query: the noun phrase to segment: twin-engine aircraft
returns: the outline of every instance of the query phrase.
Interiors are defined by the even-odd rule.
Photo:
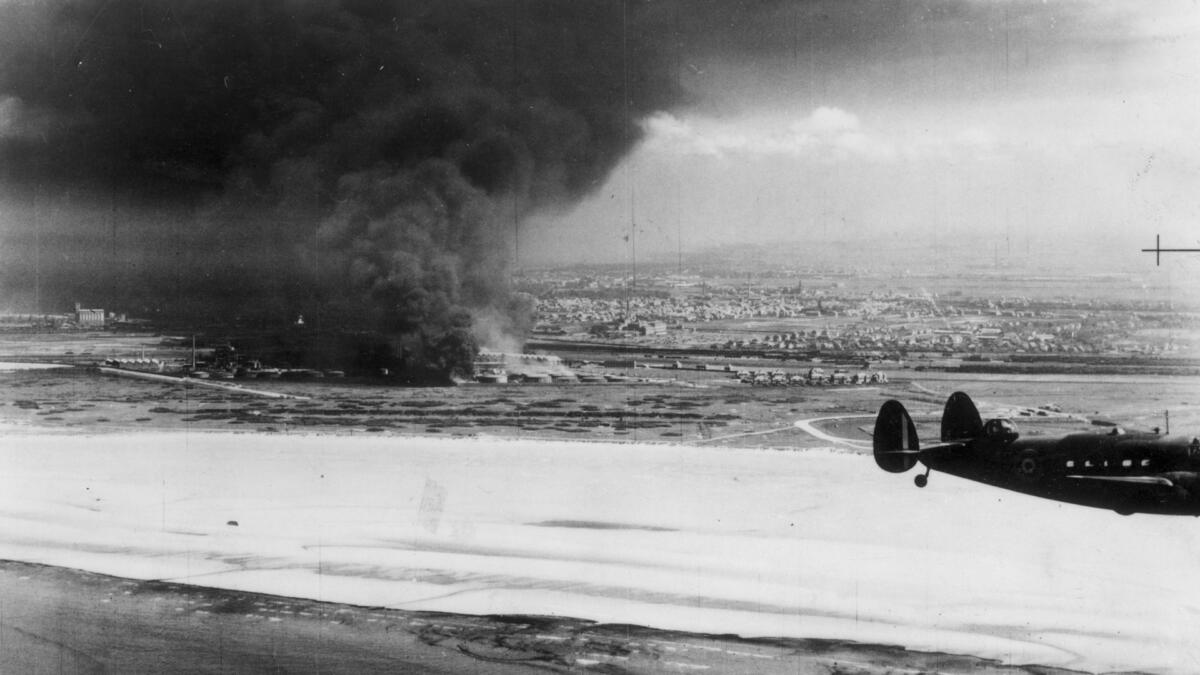
[[[927,469],[914,480],[918,487],[926,486],[931,469],[1030,495],[1070,503],[1113,510],[1120,514],[1145,513],[1200,516],[1200,438],[1167,437],[1154,433],[1124,433],[1118,428],[1107,434],[1078,433],[1056,438],[1021,439],[1011,421],[1003,419],[982,420],[976,406],[966,394],[956,391],[946,402],[941,423],[941,444],[921,449],[913,420],[900,402],[891,399],[883,404],[876,420],[873,443],[875,460],[882,469],[896,474],[907,471],[920,461]]]

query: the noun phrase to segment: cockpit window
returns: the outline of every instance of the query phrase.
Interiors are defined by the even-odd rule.
[[[1005,419],[990,419],[985,425],[984,432],[987,437],[998,440],[1009,441],[1016,439],[1018,435],[1016,427],[1011,420]]]

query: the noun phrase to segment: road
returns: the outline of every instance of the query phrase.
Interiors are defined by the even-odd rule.
[[[875,415],[838,415],[800,420],[794,423],[795,427],[821,440],[858,449],[871,449],[871,444],[863,441],[859,441],[832,435],[819,428],[817,424],[824,422],[859,419],[874,419]]]

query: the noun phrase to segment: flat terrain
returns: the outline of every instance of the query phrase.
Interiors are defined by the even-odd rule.
[[[983,414],[1012,416],[1025,433],[1056,433],[1093,428],[1090,420],[1111,421],[1139,430],[1165,426],[1164,412],[1170,411],[1172,433],[1200,433],[1200,377],[1152,375],[1014,374],[955,373],[880,367],[891,380],[883,385],[836,387],[757,387],[739,383],[730,372],[621,367],[598,368],[599,373],[626,379],[617,383],[565,383],[406,388],[336,379],[303,381],[255,379],[200,383],[176,379],[156,382],[76,369],[45,371],[6,370],[0,362],[0,423],[95,433],[141,429],[202,429],[289,433],[498,435],[506,437],[717,444],[741,447],[812,447],[826,444],[793,429],[796,419],[846,414],[873,415],[886,398],[900,398],[915,415],[931,411],[936,418],[947,395],[956,390],[966,391],[979,403]],[[0,361],[88,365],[109,357],[147,357],[171,362],[188,357],[184,338],[149,334],[79,333],[66,332],[43,335],[0,333]],[[808,364],[726,360],[712,363],[743,368],[807,370]],[[1038,414],[1036,408],[1054,405],[1063,415]]]
[[[114,572],[117,577],[18,563],[0,564],[0,639],[0,672],[523,672],[537,669],[608,672],[1058,672],[1021,663],[1043,662],[1080,670],[1139,667],[1183,673],[1172,613],[1126,576],[1133,568],[1195,587],[1181,562],[1195,546],[1178,520],[1112,514],[1023,498],[937,475],[924,492],[858,458],[845,476],[824,473],[826,463],[784,453],[714,454],[703,447],[801,449],[831,445],[794,426],[811,418],[824,433],[868,443],[873,414],[886,398],[900,398],[918,419],[922,438],[933,438],[945,395],[963,389],[990,415],[1013,416],[1024,435],[1108,429],[1093,422],[1148,429],[1170,420],[1172,433],[1200,433],[1200,384],[1193,379],[1143,376],[971,376],[904,371],[879,388],[750,387],[719,373],[689,373],[618,384],[514,385],[403,389],[332,380],[255,382],[244,386],[136,379],[69,367],[51,370],[0,370],[0,413],[6,457],[3,557]],[[564,618],[591,608],[617,616],[654,616],[676,604],[684,610],[644,622],[667,627],[708,625],[696,634]],[[583,440],[675,446],[668,461],[599,444],[595,453],[561,455],[554,442]],[[469,438],[525,440],[540,450],[496,457]],[[408,606],[404,586],[452,613],[377,608]],[[971,641],[933,637],[947,630],[1011,645],[974,650]],[[971,579],[989,578],[995,590],[1026,586],[1026,595],[991,595]],[[444,450],[415,450],[413,436],[446,438]],[[1112,602],[1139,618],[1131,625],[1097,609]],[[321,443],[323,435],[374,439],[366,446]],[[710,632],[794,636],[779,640],[714,637]],[[791,616],[778,625],[747,619],[763,611]],[[1155,553],[1131,543],[1139,536],[1166,543]],[[802,638],[850,634],[868,644]],[[1162,662],[1132,645],[1152,639]],[[1105,593],[1079,585],[1080,577],[1107,583]],[[918,653],[873,643],[936,646]],[[1003,656],[1014,644],[1029,650],[1027,660]],[[895,564],[921,573],[899,578],[887,571]],[[944,652],[984,654],[997,661],[945,656]],[[896,622],[909,633],[868,630]],[[887,515],[872,508],[876,497],[891,503]],[[1187,612],[1195,603],[1181,596],[1171,601]],[[340,604],[286,597],[339,597]],[[688,454],[703,462],[683,470]]]
[[[1050,434],[1101,429],[1092,420],[1145,430],[1165,426],[1164,412],[1169,411],[1172,433],[1200,433],[1200,381],[1189,377],[1030,375],[957,375],[901,371],[888,384],[856,387],[754,387],[740,383],[723,373],[683,373],[677,378],[615,384],[537,384],[407,388],[341,382],[251,381],[243,385],[182,380],[155,381],[105,374],[83,368],[44,370],[0,370],[0,423],[39,429],[73,430],[86,433],[179,429],[297,433],[502,436],[519,438],[716,444],[740,447],[819,447],[827,444],[793,428],[797,419],[843,415],[874,415],[883,400],[899,398],[917,418],[936,423],[922,430],[923,438],[933,438],[945,398],[954,390],[966,391],[977,401],[984,416],[1012,416],[1024,434]],[[858,438],[869,441],[867,432],[857,429]],[[869,430],[870,419],[857,425]]]
[[[868,456],[845,452],[489,439],[200,432],[83,434],[48,432],[5,435],[0,442],[0,559],[38,562],[132,579],[400,610],[460,614],[574,617],[603,624],[633,624],[680,632],[769,638],[845,640],[991,658],[1005,665],[1039,664],[1084,671],[1135,670],[1186,673],[1199,655],[1188,616],[1200,609],[1200,578],[1192,572],[1200,542],[1192,518],[1129,517],[1032,498],[935,473],[926,490],[913,488],[910,477],[883,473]],[[601,669],[620,668],[619,659],[591,657]]]
[[[559,672],[674,673],[696,670],[725,673],[885,674],[899,670],[956,673],[1064,675],[1075,671],[1036,667],[1004,666],[988,660],[835,640],[742,640],[734,637],[688,634],[627,625],[607,625],[564,618],[524,616],[481,617],[347,605],[154,581],[135,581],[63,568],[0,560],[0,673],[45,673],[501,673]]]

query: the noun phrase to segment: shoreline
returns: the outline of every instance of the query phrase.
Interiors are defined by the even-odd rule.
[[[579,672],[662,673],[682,671],[831,674],[848,672],[880,675],[901,670],[1008,675],[1075,675],[1083,671],[1029,664],[1011,665],[973,656],[909,650],[899,646],[831,639],[756,638],[676,631],[626,624],[605,624],[563,616],[477,615],[401,610],[322,601],[164,581],[140,581],[51,565],[0,559],[0,634],[7,649],[0,650],[0,671],[31,672],[51,661],[66,673],[133,672],[206,672],[215,668],[237,672],[412,672],[416,673]]]
[[[836,449],[789,453],[611,443],[594,453],[577,442],[419,437],[397,449],[395,439],[267,435],[251,449],[228,441],[241,434],[144,431],[119,437],[33,436],[2,449],[9,472],[0,556],[156,583],[201,583],[224,594],[252,593],[470,616],[542,614],[593,622],[637,623],[687,635],[729,634],[779,640],[856,640],[869,643],[1067,669],[1160,667],[1163,672],[1181,672],[1175,645],[1164,659],[1127,652],[1133,638],[1119,617],[1098,617],[1075,625],[1075,639],[1057,629],[1083,617],[1090,603],[1046,613],[1055,584],[1028,567],[1037,546],[1020,527],[995,539],[1009,565],[1001,577],[1037,581],[1019,597],[983,590],[972,571],[932,592],[918,577],[897,577],[883,560],[903,560],[914,570],[993,568],[995,556],[979,556],[978,546],[916,546],[896,527],[922,511],[925,494],[903,488],[893,494],[887,476],[865,471],[864,458]],[[873,507],[829,500],[847,480],[872,493],[887,489],[893,515],[865,517]],[[606,505],[572,500],[581,481],[603,480]],[[980,594],[994,616],[985,626],[959,597]],[[948,541],[960,540],[972,527],[949,513],[934,520],[959,529]],[[1006,515],[1039,508],[1040,501],[1000,507]],[[1067,519],[1109,521],[1107,514],[1076,511]],[[946,481],[944,487],[969,500],[976,489]],[[769,513],[789,501],[794,515]],[[511,480],[517,476],[538,476],[540,485]],[[835,525],[845,521],[862,524],[848,532]],[[1171,530],[1174,520],[1145,524]],[[830,517],[807,518],[814,508]],[[653,502],[672,509],[655,514]],[[693,464],[686,474],[669,469]]]
[[[409,441],[455,441],[516,443],[523,442],[652,447],[657,448],[691,448],[708,450],[814,453],[824,452],[835,455],[864,455],[870,449],[844,445],[779,446],[761,445],[719,445],[718,442],[791,431],[795,425],[772,430],[690,441],[653,439],[611,438],[592,439],[584,438],[566,438],[514,433],[507,435],[493,431],[473,433],[451,432],[440,434],[388,431],[376,433],[349,429],[328,429],[299,426],[281,430],[247,429],[225,429],[199,425],[192,429],[173,429],[113,426],[100,428],[70,427],[50,427],[32,422],[25,424],[0,421],[0,441],[5,435],[30,437],[59,435],[74,438],[108,438],[120,435],[153,436],[171,437],[193,435],[215,436],[224,435],[243,437],[258,436],[266,438],[290,437],[299,438],[325,438]]]

